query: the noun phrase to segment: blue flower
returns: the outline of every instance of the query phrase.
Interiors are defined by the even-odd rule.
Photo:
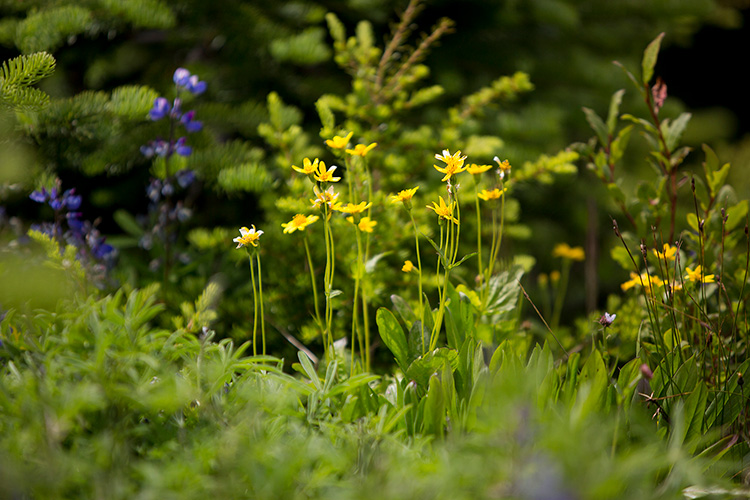
[[[192,148],[186,144],[186,137],[180,137],[175,144],[175,151],[178,155],[183,156],[189,156],[192,152]]]
[[[187,69],[183,68],[177,68],[174,73],[173,77],[173,81],[174,81],[176,85],[183,87],[187,85],[190,78],[190,73]]]
[[[186,188],[190,185],[195,181],[195,174],[192,170],[188,169],[179,170],[175,175],[178,183],[182,188]]]
[[[157,121],[165,117],[169,113],[170,109],[170,105],[167,99],[163,97],[158,97],[154,100],[154,104],[152,108],[149,112],[150,120]]]
[[[206,91],[207,85],[204,81],[199,81],[197,76],[195,74],[189,78],[189,81],[185,88],[194,95],[199,95]]]
[[[42,190],[37,190],[31,193],[30,198],[31,199],[36,202],[41,203],[46,203],[48,194],[45,188],[40,189]]]
[[[194,109],[184,114],[180,119],[180,121],[188,132],[192,133],[200,131],[202,128],[202,122],[194,120],[195,113]]]

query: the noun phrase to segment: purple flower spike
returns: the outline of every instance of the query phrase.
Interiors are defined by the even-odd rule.
[[[157,121],[163,118],[168,114],[170,110],[170,106],[168,100],[162,97],[159,97],[155,99],[153,108],[149,112],[150,119],[154,121]]]
[[[75,194],[75,189],[71,189],[64,192],[62,199],[63,205],[69,210],[77,210],[80,206],[82,202],[81,196]]]
[[[184,87],[187,86],[189,80],[191,76],[189,71],[184,68],[179,68],[174,71],[173,80],[176,85]]]
[[[186,188],[192,184],[195,180],[195,175],[193,171],[189,169],[185,169],[178,171],[175,175],[177,181],[181,188]]]

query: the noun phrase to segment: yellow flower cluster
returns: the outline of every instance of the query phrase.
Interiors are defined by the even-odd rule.
[[[466,156],[461,156],[461,150],[458,151],[452,155],[450,154],[449,150],[443,150],[443,155],[437,154],[436,153],[435,158],[444,162],[447,166],[441,167],[433,164],[434,168],[445,175],[441,180],[444,182],[450,180],[452,176],[465,170],[464,163]]]
[[[485,201],[493,200],[498,199],[508,190],[505,188],[501,191],[500,189],[496,188],[489,191],[484,189],[476,195],[481,199]]]
[[[456,202],[451,202],[450,204],[446,204],[442,196],[439,196],[439,204],[433,201],[432,206],[427,205],[427,208],[432,210],[441,218],[454,222],[455,224],[459,224],[459,221],[453,216],[453,212]]]
[[[652,250],[655,256],[660,260],[671,261],[675,261],[677,251],[677,247],[664,243],[663,247],[663,251],[661,252],[656,249]]]
[[[281,224],[283,229],[283,233],[290,234],[297,230],[302,231],[306,229],[306,227],[313,223],[319,219],[319,217],[315,215],[306,216],[301,214],[296,214],[290,222]]]
[[[560,243],[554,247],[552,254],[554,257],[558,257],[575,261],[581,261],[585,260],[585,255],[584,251],[582,247],[571,247],[566,243]]]

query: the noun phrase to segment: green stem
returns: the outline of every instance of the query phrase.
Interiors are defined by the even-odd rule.
[[[253,293],[254,314],[253,317],[253,337],[252,335],[253,354],[257,356],[257,334],[258,312],[258,302],[257,289],[255,277],[255,272],[253,262],[253,258],[252,254],[249,258],[249,262],[251,273],[251,282]]]
[[[415,237],[416,254],[417,258],[419,299],[419,304],[421,327],[421,335],[422,353],[426,354],[424,335],[424,309],[422,285],[422,269],[420,251],[419,246],[418,229],[411,210],[409,210],[409,215],[414,229]]]
[[[320,317],[319,310],[319,306],[317,288],[315,280],[314,271],[312,260],[307,237],[307,233],[305,231],[303,240],[305,247],[306,255],[310,272],[311,283],[314,301],[314,310],[316,322],[321,331],[323,327],[323,323]]]
[[[258,289],[259,295],[258,300],[259,302],[261,330],[262,344],[262,354],[265,355],[267,351],[266,350],[266,344],[265,323],[264,318],[263,295],[262,283],[261,264],[260,254],[259,250],[257,254],[258,276]]]

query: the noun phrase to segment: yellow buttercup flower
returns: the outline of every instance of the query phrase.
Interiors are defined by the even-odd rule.
[[[685,270],[687,274],[683,278],[693,282],[708,283],[712,283],[715,281],[715,277],[713,274],[707,275],[703,275],[702,266],[698,265],[695,270],[691,270],[688,266]]]
[[[458,151],[452,155],[450,154],[449,150],[443,150],[443,155],[436,154],[435,157],[447,164],[444,168],[433,164],[434,168],[445,175],[441,180],[445,181],[449,180],[452,176],[457,174],[465,170],[464,163],[466,156],[461,156],[461,150]]]
[[[482,165],[472,164],[467,167],[466,166],[466,171],[473,175],[475,175],[483,173],[491,169],[493,165]]]
[[[412,261],[408,260],[406,260],[403,265],[402,267],[402,271],[406,273],[407,273],[411,272],[414,268]]]
[[[338,199],[339,193],[334,192],[333,186],[330,186],[326,191],[321,191],[314,185],[314,191],[316,198],[310,201],[312,204],[313,208],[319,208],[321,205],[326,204],[331,208],[335,208],[333,207],[336,206],[336,200]]]
[[[292,168],[296,171],[303,174],[308,175],[314,174],[318,167],[319,160],[317,158],[312,162],[307,158],[303,158],[303,166],[302,168],[292,165]]]
[[[585,255],[584,251],[582,247],[571,247],[566,243],[560,243],[554,247],[552,254],[555,257],[561,257],[565,259],[568,259],[577,261],[581,261],[585,260]]]
[[[296,214],[290,222],[280,224],[283,228],[283,233],[290,234],[297,230],[302,231],[306,229],[306,227],[313,223],[319,219],[319,217],[315,215],[311,215],[307,216],[300,214]]]
[[[476,195],[482,200],[487,201],[495,199],[499,199],[507,190],[507,188],[501,190],[496,188],[488,192],[486,189],[484,189]]]
[[[361,219],[357,225],[358,229],[363,232],[372,233],[375,225],[377,225],[377,221],[372,220],[367,216],[361,218]],[[347,217],[347,221],[352,222],[350,223],[355,224],[354,217]]]
[[[362,157],[366,156],[368,152],[377,146],[377,143],[373,143],[366,146],[363,144],[358,144],[352,149],[346,149],[345,152],[351,155],[358,156],[362,156]]]
[[[344,149],[348,145],[350,140],[353,135],[353,132],[350,132],[347,136],[343,137],[339,136],[334,136],[334,138],[325,141],[326,145],[334,149]]]
[[[659,260],[673,261],[675,260],[677,251],[677,247],[664,243],[663,248],[663,252],[658,251],[657,249],[653,249],[653,252]]]
[[[459,224],[458,220],[453,216],[453,211],[455,206],[455,202],[450,202],[452,203],[446,205],[444,200],[441,195],[439,198],[439,203],[433,202],[432,206],[427,205],[427,208],[432,210],[440,217],[444,219],[449,220],[457,224]]]
[[[233,239],[234,242],[238,244],[236,248],[238,249],[244,246],[249,246],[258,247],[259,243],[259,238],[264,232],[260,230],[256,230],[254,224],[250,230],[246,227],[239,228],[240,236]]]
[[[322,161],[320,161],[314,173],[314,177],[316,181],[323,182],[337,182],[342,178],[338,177],[334,177],[333,173],[336,170],[337,166],[332,166],[326,170],[326,164]]]
[[[560,271],[555,270],[551,272],[550,273],[549,278],[552,283],[555,284],[560,280],[561,275]]]
[[[338,205],[335,209],[343,213],[352,214],[352,215],[361,213],[368,209],[372,204],[371,202],[369,203],[363,201],[362,203],[356,204],[349,203],[345,206]]]

